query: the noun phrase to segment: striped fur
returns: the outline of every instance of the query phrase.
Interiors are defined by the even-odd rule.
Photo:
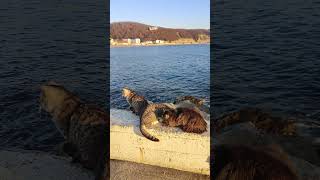
[[[106,140],[109,136],[108,132],[109,114],[101,108],[94,105],[85,104],[74,94],[67,90],[63,87],[55,84],[46,84],[41,86],[40,104],[43,109],[53,116],[53,121],[66,140],[63,146],[63,150],[73,158],[73,162],[78,162],[85,168],[94,170],[96,175],[96,179],[99,179],[103,172],[105,175],[109,173],[104,167],[108,164],[106,157],[107,147]]]
[[[148,102],[143,96],[139,95],[134,91],[126,87],[124,87],[122,92],[122,96],[126,98],[127,101],[130,106],[130,108],[134,113],[140,117],[145,109],[148,105],[149,104]]]
[[[147,128],[149,128],[153,125],[158,123],[157,115],[157,111],[165,109],[166,110],[172,110],[170,107],[165,104],[159,104],[153,103],[155,104],[149,104],[143,113],[140,119],[140,128],[141,132],[144,136],[150,140],[155,141],[159,141],[159,139],[150,134],[147,130]]]
[[[200,106],[204,104],[204,100],[202,99],[197,98],[193,96],[180,96],[182,97],[177,97],[175,101],[174,100],[174,104],[178,104],[180,102],[185,101],[189,101],[199,107]]]
[[[194,108],[191,108],[192,106],[193,105],[185,107],[183,104],[181,107],[177,106],[178,107],[174,110],[169,111],[165,111],[163,115],[163,124],[170,127],[180,127],[183,131],[193,133],[198,133],[200,134],[206,131],[207,131],[207,124],[203,117],[201,116],[200,111]]]
[[[294,120],[278,116],[278,117],[261,109],[257,108],[246,108],[242,109],[238,110],[240,111],[232,112],[217,118],[215,122],[214,128],[217,133],[220,133],[222,130],[224,128],[231,125],[244,122],[252,122],[255,126],[256,128],[264,131],[267,133],[284,135],[285,136],[292,136],[296,135],[296,129],[297,131],[296,125]]]
[[[172,110],[167,105],[163,104],[149,104],[148,102],[143,96],[139,95],[134,91],[126,87],[124,87],[122,92],[122,96],[125,97],[132,110],[140,117],[140,130],[142,134],[143,135],[150,140],[155,141],[159,141],[159,139],[150,134],[147,130],[148,127],[149,129],[153,125],[157,123],[158,123],[157,116],[157,111],[161,109],[168,109]]]
[[[213,161],[211,165],[215,174],[213,177],[216,180],[298,180],[298,175],[295,167],[288,157],[288,156],[278,145],[272,144],[268,146],[262,146],[250,147],[242,145],[219,145],[212,148]]]
[[[200,99],[196,97],[192,96],[180,96],[182,97],[177,97],[175,101],[174,100],[174,104],[179,105],[181,108],[183,104],[183,108],[188,108],[195,109],[195,108],[200,111],[205,112],[205,113],[210,114],[210,108],[206,105],[204,103],[204,99]]]

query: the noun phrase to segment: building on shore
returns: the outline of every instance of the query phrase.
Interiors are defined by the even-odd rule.
[[[199,34],[198,37],[197,42],[200,43],[209,43],[210,41],[210,36],[205,34]]]
[[[157,30],[159,28],[156,26],[150,26],[149,29],[151,31]]]
[[[110,38],[110,45],[141,45],[141,39],[139,38],[132,38],[134,39],[129,38],[117,39]]]
[[[192,38],[179,38],[179,39],[172,41],[171,42],[171,43],[178,44],[192,44],[197,42]]]
[[[132,40],[129,38],[124,38],[126,39],[122,39],[122,42],[127,44],[131,44]]]
[[[145,44],[153,44],[153,41],[146,41],[142,42]]]
[[[115,45],[116,44],[113,38],[110,38],[110,43],[111,45]]]
[[[134,38],[136,39],[131,39],[131,43],[134,44],[140,44],[141,42],[140,38]]]

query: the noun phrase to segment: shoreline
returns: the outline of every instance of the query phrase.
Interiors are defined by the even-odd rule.
[[[82,167],[79,164],[71,163],[71,158],[66,156],[60,156],[50,153],[41,151],[18,149],[0,149],[0,156],[1,159],[0,164],[0,179],[21,180],[29,179],[38,180],[66,180],[73,179],[82,180],[93,179],[95,174],[93,172]]]
[[[129,47],[140,47],[155,46],[174,46],[189,45],[210,45],[210,42],[205,42],[203,43],[170,43],[154,44],[131,44],[125,45],[127,44],[115,45],[110,45],[110,48],[114,48]]]

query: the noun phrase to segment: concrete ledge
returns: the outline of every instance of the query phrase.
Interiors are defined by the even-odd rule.
[[[125,161],[114,160],[110,160],[110,179],[113,180],[196,180],[208,180],[211,178],[207,175],[199,174],[183,171],[155,166],[148,165],[144,164]]]
[[[160,124],[154,128],[148,131],[160,139],[160,142],[153,142],[143,137],[139,129],[139,118],[129,111],[116,109],[110,109],[110,155],[111,159],[123,160],[169,168],[208,175],[210,174],[209,164],[210,158],[210,133],[209,131],[200,135],[192,133],[186,133],[177,128],[161,127]],[[210,124],[208,120],[208,131],[209,130]]]
[[[51,154],[47,154],[42,152],[26,151],[21,150],[17,151],[12,151],[2,150],[0,153],[0,180],[87,180],[94,179],[93,173],[83,168],[78,164],[72,164],[70,158],[57,156]]]

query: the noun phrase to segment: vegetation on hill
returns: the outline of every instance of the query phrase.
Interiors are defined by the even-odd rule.
[[[139,38],[143,41],[153,41],[159,39],[159,40],[172,41],[185,38],[191,38],[195,40],[196,41],[199,39],[203,40],[205,39],[209,39],[210,34],[209,30],[203,29],[177,29],[160,27],[159,26],[157,30],[149,30],[149,27],[153,27],[154,26],[139,23],[135,22],[113,22],[115,23],[111,23],[110,34],[113,39],[135,38]]]

